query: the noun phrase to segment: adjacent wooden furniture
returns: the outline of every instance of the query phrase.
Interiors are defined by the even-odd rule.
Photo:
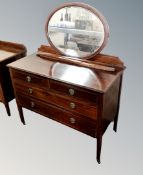
[[[0,102],[2,102],[4,104],[8,115],[10,116],[9,101],[11,101],[14,97],[13,89],[12,86],[9,71],[7,67],[6,68],[6,64],[10,63],[19,59],[25,56],[26,56],[26,49],[24,45],[9,42],[1,41],[0,42]]]
[[[63,124],[84,133],[97,139],[97,160],[100,164],[100,157],[102,141],[102,137],[108,126],[113,120],[114,124],[114,130],[117,131],[117,124],[120,98],[122,78],[123,72],[124,67],[122,63],[119,58],[112,56],[99,54],[91,60],[94,65],[94,61],[109,63],[116,66],[123,67],[123,69],[118,71],[112,72],[101,71],[89,68],[62,63],[56,61],[48,60],[41,58],[35,54],[29,56],[12,63],[8,65],[10,70],[13,85],[17,104],[21,120],[24,125],[25,123],[22,107],[26,108]],[[53,51],[51,47],[51,53],[54,53],[54,49]]]

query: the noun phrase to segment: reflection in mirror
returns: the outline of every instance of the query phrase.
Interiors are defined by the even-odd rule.
[[[83,86],[91,87],[91,82],[93,83],[92,86],[94,85],[95,86],[99,88],[97,89],[101,89],[102,88],[102,84],[100,80],[100,78],[96,72],[90,69],[82,67],[83,68],[71,65],[63,64],[56,62],[51,66],[51,70],[50,75],[56,79],[60,77],[61,80],[65,82],[69,82],[69,76],[70,78],[70,83],[77,84]],[[61,72],[62,69],[62,74]]]
[[[94,54],[102,45],[104,41],[104,28],[103,24],[97,15],[91,11],[82,7],[76,6],[69,6],[62,8],[54,13],[51,17],[48,24],[48,29],[47,36],[48,38],[54,46],[55,47],[63,54],[69,56],[82,58],[83,57],[87,57]]]

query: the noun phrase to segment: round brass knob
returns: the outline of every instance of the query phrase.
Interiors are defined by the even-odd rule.
[[[29,76],[26,77],[27,82],[31,82],[31,77]]]
[[[35,103],[33,102],[31,102],[31,107],[34,108],[35,107]]]
[[[69,89],[69,93],[72,97],[75,93],[75,90],[73,89]]]
[[[29,88],[28,89],[28,93],[31,94],[33,93],[33,89]]]
[[[71,117],[70,120],[70,121],[73,125],[76,121],[75,118]]]
[[[70,104],[70,108],[73,109],[75,109],[76,106],[75,103],[71,102]]]

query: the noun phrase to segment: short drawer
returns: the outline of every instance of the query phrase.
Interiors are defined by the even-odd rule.
[[[28,86],[23,85],[25,86],[16,85],[15,88],[16,92],[21,94],[21,93],[27,96],[32,97],[33,97],[39,100],[44,101],[62,108],[66,110],[70,111],[74,113],[78,113],[82,115],[87,116],[95,120],[97,119],[97,110],[96,105],[92,106],[90,104],[86,103],[84,103],[75,99],[71,97],[70,98],[65,96],[58,95],[49,91],[42,90]]]
[[[93,137],[95,137],[96,129],[96,123],[95,121],[91,119],[87,119],[86,117],[82,117],[77,115],[73,115],[73,113],[68,112],[52,105],[39,101],[33,98],[28,98],[24,96],[20,95],[17,96],[18,100],[18,104],[19,102],[21,106],[29,109],[45,116],[52,119],[64,124],[77,130],[87,134]]]
[[[91,90],[86,90],[80,87],[79,87],[72,85],[71,85],[57,81],[53,80],[49,80],[50,90],[54,92],[66,95],[71,96],[75,98],[83,99],[83,100],[94,103],[97,103],[98,97],[98,93],[90,91]]]
[[[39,87],[44,89],[48,89],[49,87],[49,83],[48,79],[37,75],[34,75],[30,73],[22,71],[16,70],[12,70],[12,74],[14,79],[14,83],[15,83],[19,82],[22,86],[24,84],[28,84],[31,85],[29,84],[36,86],[34,87]]]

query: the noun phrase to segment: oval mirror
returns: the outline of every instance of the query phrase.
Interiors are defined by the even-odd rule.
[[[92,57],[99,53],[105,46],[107,42],[109,35],[109,28],[107,23],[105,19],[101,13],[94,8],[88,5],[81,3],[67,3],[54,10],[49,17],[46,24],[46,35],[51,46],[57,50],[60,53],[67,56],[87,59]]]

